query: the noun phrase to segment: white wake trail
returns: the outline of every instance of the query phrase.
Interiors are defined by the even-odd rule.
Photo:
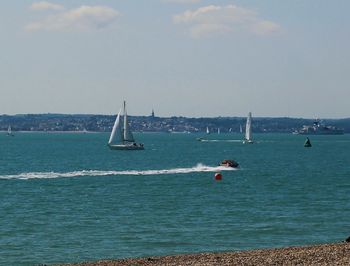
[[[67,178],[87,176],[107,176],[130,175],[154,175],[177,174],[185,174],[199,172],[210,172],[231,171],[237,169],[221,166],[217,166],[215,167],[198,164],[197,166],[189,168],[175,168],[171,169],[151,170],[135,170],[113,171],[91,170],[84,170],[68,172],[61,173],[59,172],[32,172],[24,173],[9,175],[0,175],[0,179],[25,179],[23,180],[32,179],[39,179],[62,178]]]

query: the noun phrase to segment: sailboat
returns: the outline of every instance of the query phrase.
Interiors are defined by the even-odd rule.
[[[12,132],[11,126],[9,126],[7,132],[7,136],[14,136],[14,134]]]
[[[209,128],[207,126],[206,130],[206,134],[210,134]]]
[[[253,143],[252,137],[251,134],[252,136],[251,123],[251,112],[249,112],[248,115],[246,123],[246,128],[245,137],[243,141],[244,144],[248,143],[249,144]]]
[[[145,146],[141,143],[136,143],[135,141],[129,125],[127,116],[126,107],[125,101],[124,100],[123,109],[123,123],[122,125],[121,118],[122,114],[121,113],[122,110],[120,110],[116,118],[108,143],[109,148],[113,150],[143,150]]]

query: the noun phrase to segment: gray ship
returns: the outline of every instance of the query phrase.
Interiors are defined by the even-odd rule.
[[[314,125],[305,125],[299,130],[294,131],[293,134],[310,135],[340,135],[344,134],[344,129],[338,128],[334,126],[326,125],[322,123],[321,122],[321,121],[317,119],[313,124]]]

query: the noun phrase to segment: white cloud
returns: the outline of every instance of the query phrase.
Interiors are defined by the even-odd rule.
[[[276,32],[279,32],[281,29],[281,27],[277,24],[273,22],[264,20],[256,23],[253,26],[252,24],[252,29],[256,34],[260,35],[264,35]]]
[[[53,15],[47,17],[43,20],[31,23],[26,26],[26,30],[31,31],[39,31],[43,30],[48,31],[83,31],[94,30],[104,28],[112,24],[115,20],[120,14],[119,12],[111,8],[102,6],[81,6],[81,7],[63,12]]]
[[[259,35],[265,35],[280,31],[281,27],[277,24],[271,21],[259,18],[256,12],[249,9],[236,6],[235,5],[221,6],[210,5],[210,6],[201,7],[193,11],[189,10],[177,15],[173,15],[173,22],[176,24],[184,24],[189,26],[189,32],[191,36],[196,38],[208,36],[217,33],[225,34],[226,33],[240,31],[244,31]]]
[[[171,3],[187,4],[193,4],[198,3],[202,0],[162,0],[162,2]]]
[[[44,1],[40,1],[42,2],[36,2],[31,5],[30,9],[33,10],[62,10],[65,8],[62,5],[58,4],[56,4]]]

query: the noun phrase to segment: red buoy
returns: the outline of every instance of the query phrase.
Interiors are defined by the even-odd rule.
[[[215,180],[222,180],[222,176],[221,173],[216,173],[215,176]]]

